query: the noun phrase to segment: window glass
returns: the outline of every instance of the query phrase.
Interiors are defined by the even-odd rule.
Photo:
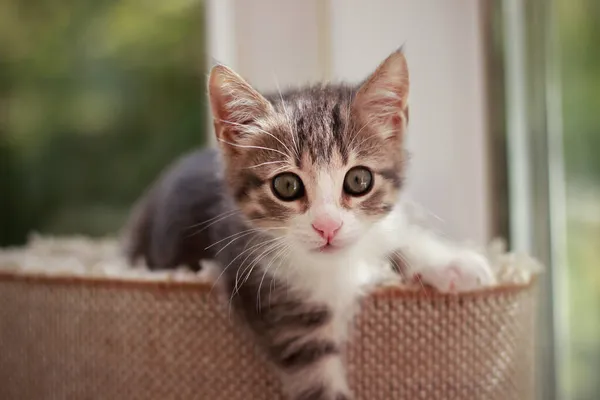
[[[204,23],[202,2],[195,0],[142,1],[136,0],[78,0],[38,1],[34,5],[18,0],[5,0],[0,3],[0,198],[0,245],[22,243],[30,230],[58,234],[76,233],[102,235],[115,232],[121,225],[130,205],[162,168],[177,155],[202,143],[207,125],[205,119]]]
[[[600,3],[596,0],[557,0],[557,14],[559,23],[562,91],[564,148],[565,154],[567,225],[568,289],[567,294],[569,322],[567,362],[562,367],[568,378],[566,390],[572,400],[597,400],[600,394],[600,154]]]

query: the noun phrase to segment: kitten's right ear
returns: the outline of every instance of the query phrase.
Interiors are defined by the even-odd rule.
[[[208,91],[217,139],[222,141],[233,142],[239,140],[240,136],[249,132],[252,125],[257,119],[265,116],[273,111],[272,105],[257,91],[253,88],[240,76],[228,67],[221,65],[217,65],[211,70],[208,82]]]

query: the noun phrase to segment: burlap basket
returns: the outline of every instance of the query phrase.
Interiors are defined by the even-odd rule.
[[[236,329],[225,305],[221,303],[206,284],[186,282],[127,281],[112,279],[31,276],[0,272],[0,399],[201,399],[281,399],[278,385],[250,340]],[[397,399],[533,399],[534,284],[498,288],[470,294],[452,295],[385,289],[365,299],[348,351],[350,381],[358,399],[380,400]]]

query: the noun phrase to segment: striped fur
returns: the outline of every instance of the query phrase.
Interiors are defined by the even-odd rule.
[[[399,51],[392,54],[362,85],[322,84],[265,95],[260,94],[232,70],[222,66],[215,67],[208,82],[215,128],[225,163],[225,176],[237,206],[250,225],[260,231],[235,242],[241,254],[257,242],[259,250],[250,252],[251,256],[225,258],[231,300],[254,334],[280,376],[289,398],[295,400],[348,400],[352,397],[345,378],[343,362],[344,341],[361,285],[357,268],[356,276],[345,260],[335,255],[328,264],[327,259],[311,258],[310,250],[295,246],[300,242],[309,247],[315,240],[310,218],[316,206],[341,215],[343,224],[340,236],[349,243],[359,240],[362,231],[388,215],[397,202],[405,172],[404,133],[407,120],[408,73],[403,55]],[[272,180],[281,172],[293,173],[301,178],[306,194],[295,201],[283,201],[272,192]],[[373,175],[373,188],[365,195],[355,196],[341,191],[346,172],[356,166],[367,167]],[[295,269],[285,265],[286,260],[301,260]],[[276,229],[289,230],[291,237],[287,237]],[[329,282],[322,290],[316,289],[320,282]],[[285,269],[299,271],[297,275]],[[279,246],[278,240],[288,244]],[[315,278],[316,284],[308,283]]]
[[[268,95],[260,94],[234,72],[223,66],[214,67],[210,77],[209,90],[215,128],[221,151],[207,150],[195,152],[181,159],[162,175],[133,212],[125,244],[131,261],[143,257],[151,268],[172,268],[184,264],[196,269],[201,259],[215,260],[223,269],[219,283],[224,284],[236,315],[243,320],[279,375],[288,400],[350,400],[352,396],[346,381],[343,361],[345,342],[358,299],[366,289],[391,272],[386,259],[393,254],[402,254],[402,263],[395,260],[396,269],[408,276],[418,274],[424,282],[442,291],[476,288],[494,281],[488,263],[479,255],[455,247],[417,226],[411,225],[398,198],[401,193],[406,161],[403,144],[408,115],[408,76],[405,58],[399,51],[390,55],[362,85],[319,85]],[[274,177],[282,172],[295,174],[305,184],[301,195],[289,201],[273,193]],[[367,191],[358,194],[344,189],[345,173],[356,167],[372,171],[372,179]],[[313,223],[324,216],[339,221],[334,238],[324,238]]]

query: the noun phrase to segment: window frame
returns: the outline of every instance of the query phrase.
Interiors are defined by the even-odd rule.
[[[556,21],[556,5],[554,0],[525,2],[518,0],[504,0],[500,2],[487,2],[483,9],[482,21],[486,34],[487,78],[491,169],[493,173],[493,198],[497,201],[493,216],[495,235],[507,238],[511,250],[531,254],[547,267],[538,280],[538,306],[536,340],[536,397],[541,400],[567,399],[565,388],[564,363],[568,361],[568,334],[566,292],[566,218],[559,65],[557,37],[559,33]]]

